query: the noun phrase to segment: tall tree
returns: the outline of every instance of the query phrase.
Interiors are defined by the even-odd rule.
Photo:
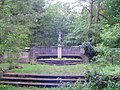
[[[53,5],[48,5],[50,6],[46,7],[45,12],[41,14],[41,15],[37,20],[36,25],[37,23],[37,27],[33,28],[35,29],[35,31],[32,36],[33,36],[32,40],[33,38],[32,42],[37,44],[41,46],[53,46],[51,45],[55,46],[57,45],[57,41],[58,33],[60,30],[62,33],[62,37],[64,40],[64,37],[67,33],[68,27],[70,23],[71,19],[70,21],[71,17],[70,14],[67,13],[70,12],[70,5],[67,3],[63,3],[59,2]]]
[[[89,10],[88,17],[88,27],[90,28],[92,23],[93,13],[93,0],[88,0],[89,7],[88,10]]]
[[[17,56],[17,51],[18,52],[19,52],[25,49],[25,47],[29,45],[28,42],[29,44],[29,39],[28,35],[30,34],[30,30],[29,29],[31,25],[31,20],[33,20],[33,17],[32,19],[30,18],[34,15],[30,14],[32,13],[31,9],[32,11],[31,2],[33,1],[23,0],[1,0],[0,3],[0,53],[1,57],[4,53],[7,53],[9,58],[8,59],[11,63],[12,61],[12,60],[16,59],[15,56]],[[16,54],[16,55],[13,56],[13,54]]]
[[[96,7],[96,17],[95,22],[98,23],[100,18],[99,19],[100,14],[99,16],[100,10],[100,1],[98,0]]]

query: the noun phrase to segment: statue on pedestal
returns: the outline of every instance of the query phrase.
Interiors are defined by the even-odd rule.
[[[61,32],[58,32],[58,46],[61,46],[62,42],[61,41],[62,37],[61,39]]]

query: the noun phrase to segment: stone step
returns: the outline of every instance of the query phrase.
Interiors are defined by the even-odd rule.
[[[47,87],[48,87],[65,86],[63,85],[67,86],[68,84],[70,85],[78,81],[81,81],[79,82],[84,83],[85,81],[85,77],[82,75],[49,75],[37,74],[17,73],[5,73],[4,72],[3,77],[0,78],[0,84],[11,85],[27,86],[32,86]]]
[[[10,77],[27,77],[31,78],[29,77],[34,78],[57,78],[70,79],[76,79],[83,78],[84,79],[85,78],[84,75],[51,75],[39,74],[35,74],[21,73],[4,73],[3,76]]]
[[[0,84],[8,85],[12,85],[25,86],[32,86],[45,87],[53,87],[62,86],[62,84],[58,83],[37,83],[33,82],[35,83],[31,82],[24,82],[10,81],[0,81]]]
[[[27,78],[13,77],[1,77],[0,80],[3,81],[16,81],[29,82],[29,81],[34,82],[40,82],[44,83],[48,82],[52,83],[51,82],[53,83],[64,82],[72,82],[73,83],[77,81],[81,81],[83,84],[85,81],[85,79],[69,79],[55,78]]]

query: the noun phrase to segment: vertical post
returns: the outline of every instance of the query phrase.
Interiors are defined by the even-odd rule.
[[[31,44],[30,47],[29,60],[30,63],[32,60],[35,60],[35,45],[33,44]]]
[[[62,47],[61,36],[61,32],[58,32],[58,58],[62,58]]]
[[[58,58],[62,58],[62,46],[58,45]]]

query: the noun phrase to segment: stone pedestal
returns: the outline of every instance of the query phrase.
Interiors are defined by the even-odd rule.
[[[58,51],[57,49],[58,54],[58,58],[61,59],[62,57],[62,47],[61,36],[61,32],[58,32]]]
[[[59,59],[62,58],[62,46],[60,45],[58,45],[58,57]]]

